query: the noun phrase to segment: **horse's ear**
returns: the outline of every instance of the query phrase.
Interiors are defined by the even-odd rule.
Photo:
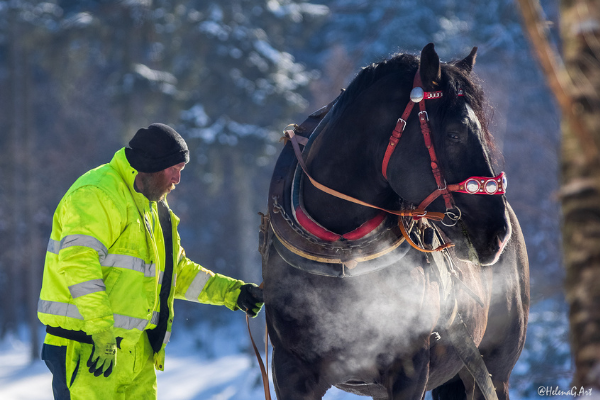
[[[458,68],[462,69],[468,73],[470,73],[472,70],[476,60],[477,47],[474,47],[468,56],[462,60],[459,61],[455,64]]]
[[[433,43],[428,43],[423,49],[421,53],[420,66],[419,65],[421,79],[425,90],[431,90],[439,85],[441,78],[441,70],[439,57],[435,51]]]

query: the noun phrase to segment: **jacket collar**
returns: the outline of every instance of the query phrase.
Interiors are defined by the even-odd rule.
[[[116,170],[126,184],[139,209],[142,211],[148,208],[151,202],[141,193],[136,191],[134,185],[135,179],[138,173],[138,171],[131,166],[125,155],[125,148],[122,148],[116,152],[109,164],[112,168]]]
[[[134,184],[138,171],[131,166],[125,155],[125,148],[122,148],[116,152],[109,164],[114,169],[117,171],[126,184],[139,209],[142,211],[148,208],[151,202],[141,193],[136,191]],[[179,219],[170,210],[172,218],[175,218],[179,223]],[[165,202],[168,207],[168,203],[165,195]],[[157,207],[155,203],[153,207]]]
[[[134,190],[133,184],[138,172],[131,166],[126,157],[125,152],[125,148],[122,148],[116,152],[113,157],[109,164],[114,169],[119,173],[122,178],[127,184],[130,189]]]

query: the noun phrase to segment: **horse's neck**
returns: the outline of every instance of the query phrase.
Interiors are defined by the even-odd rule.
[[[309,164],[309,170],[312,176],[320,183],[339,192],[378,206],[389,207],[393,194],[387,183],[377,176],[377,172],[374,166],[373,157],[365,147],[349,141],[339,140],[333,136],[327,137],[318,137],[311,149],[307,160]],[[313,186],[308,179],[304,179],[302,187],[304,207],[310,216],[317,222],[331,231],[342,234],[351,231],[378,214],[378,210],[355,204],[326,193]]]

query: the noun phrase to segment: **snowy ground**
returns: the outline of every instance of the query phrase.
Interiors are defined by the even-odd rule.
[[[263,400],[264,396],[258,363],[255,358],[246,352],[249,342],[243,316],[240,312],[239,318],[230,320],[226,327],[199,327],[192,332],[177,326],[167,349],[166,371],[158,373],[158,400]],[[568,346],[564,338],[568,323],[562,313],[541,310],[531,312],[527,346],[513,372],[511,383],[511,400],[540,399],[535,389],[539,387],[550,387],[569,388],[570,377],[563,373],[569,370],[568,364],[560,368],[557,372],[543,365],[553,360],[538,357],[548,353],[559,354],[565,363],[569,364]],[[0,400],[52,400],[51,375],[42,360],[29,361],[30,348],[27,333],[16,336],[7,336],[0,344]],[[325,400],[358,400],[367,398],[349,394],[333,388],[326,393]],[[553,400],[572,399],[574,396],[549,396]],[[271,393],[275,400],[274,390],[271,384]],[[252,323],[260,325],[260,318]],[[432,399],[428,392],[426,399]],[[41,330],[39,337],[44,338]],[[533,389],[526,390],[533,384]]]
[[[231,346],[219,346],[223,350],[213,356],[207,357],[204,350],[189,350],[190,337],[184,333],[170,343],[167,349],[166,372],[157,371],[158,383],[158,399],[166,400],[264,400],[263,391],[258,364],[255,358],[239,351],[233,352]],[[37,360],[32,363],[29,362],[30,347],[24,339],[11,336],[0,343],[0,400],[52,400],[51,375],[43,361]],[[345,393],[336,389],[331,389],[324,398],[328,400],[355,400],[366,398]],[[226,335],[216,335],[215,342]],[[271,385],[271,392],[274,399],[274,391]],[[246,340],[241,336],[239,342]]]

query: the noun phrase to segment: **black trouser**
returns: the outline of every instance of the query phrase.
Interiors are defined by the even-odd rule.
[[[53,394],[55,400],[70,400],[71,398],[69,390],[66,384],[67,380],[66,373],[66,354],[67,346],[58,346],[43,344],[42,353],[42,357],[53,376],[52,383]],[[71,379],[71,383],[73,382],[76,376],[78,368],[77,367]]]

